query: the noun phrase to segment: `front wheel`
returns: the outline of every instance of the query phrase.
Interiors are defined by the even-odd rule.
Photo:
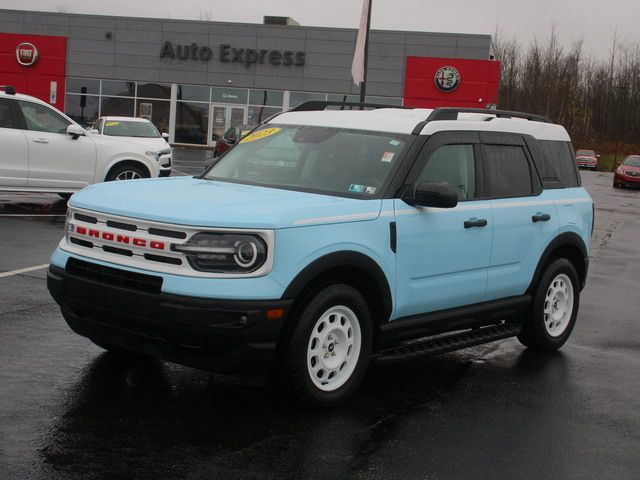
[[[106,181],[110,181],[131,180],[135,179],[148,178],[149,174],[145,170],[140,167],[136,165],[130,164],[125,164],[114,167],[107,176]]]
[[[280,384],[291,397],[304,407],[322,407],[336,405],[345,401],[355,392],[363,377],[368,363],[372,340],[372,330],[370,314],[366,301],[356,289],[346,284],[333,284],[324,288],[312,297],[301,310],[288,342],[282,348],[277,374]]]
[[[530,348],[540,350],[550,351],[559,349],[568,339],[575,324],[579,305],[579,280],[574,266],[570,261],[564,258],[559,258],[550,263],[546,269],[535,292],[529,312],[523,324],[522,330],[518,337],[521,343]]]

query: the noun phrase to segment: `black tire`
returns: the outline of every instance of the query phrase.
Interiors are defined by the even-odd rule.
[[[535,291],[529,311],[523,323],[522,331],[518,336],[519,341],[524,345],[535,350],[552,351],[559,349],[568,339],[574,327],[578,311],[580,290],[578,276],[574,266],[570,261],[564,258],[557,258],[550,263],[545,270]]]
[[[124,180],[128,179],[141,178],[149,178],[149,173],[143,168],[137,165],[130,163],[125,163],[123,164],[117,165],[110,170],[106,178],[106,181]],[[122,177],[128,177],[130,176],[133,178],[119,178]]]
[[[344,284],[330,284],[317,292],[298,310],[291,333],[280,349],[275,375],[278,385],[282,388],[289,398],[304,408],[317,408],[333,406],[344,402],[355,393],[366,371],[372,344],[372,323],[368,306],[362,295],[352,286]],[[350,325],[351,338],[346,337]],[[321,373],[326,366],[327,373]],[[326,385],[319,386],[324,380]],[[359,342],[359,349],[355,346]]]
[[[620,188],[619,184],[618,184],[615,182],[613,182],[613,188]]]

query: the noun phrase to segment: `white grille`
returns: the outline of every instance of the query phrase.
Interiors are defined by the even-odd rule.
[[[111,215],[69,207],[64,238],[59,246],[64,250],[78,255],[108,262],[157,272],[198,277],[221,278],[256,277],[266,275],[271,269],[273,261],[274,231],[195,227],[161,223]],[[172,245],[181,245],[189,242],[192,236],[200,232],[241,233],[259,235],[267,245],[267,260],[261,268],[251,273],[225,273],[203,272],[193,269],[189,263],[185,254],[172,249]]]

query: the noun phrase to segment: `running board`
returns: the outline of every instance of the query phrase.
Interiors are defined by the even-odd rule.
[[[433,339],[427,339],[421,342],[398,346],[380,351],[372,356],[372,361],[382,365],[386,365],[398,363],[431,356],[478,345],[515,336],[520,333],[521,325],[517,324],[502,324],[502,325],[479,328],[459,333],[443,336]]]

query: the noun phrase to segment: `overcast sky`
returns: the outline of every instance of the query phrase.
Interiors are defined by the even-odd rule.
[[[566,47],[583,36],[586,51],[598,58],[607,57],[615,31],[621,42],[631,45],[640,45],[640,0],[449,0],[373,0],[372,25],[373,29],[476,33],[491,34],[498,28],[505,37],[518,39],[525,45],[535,38],[544,42],[555,23],[561,41]],[[363,0],[185,0],[111,0],[101,1],[75,0],[0,0],[0,8],[127,16],[194,19],[209,18],[214,21],[261,23],[263,15],[290,16],[303,25],[357,28]]]

